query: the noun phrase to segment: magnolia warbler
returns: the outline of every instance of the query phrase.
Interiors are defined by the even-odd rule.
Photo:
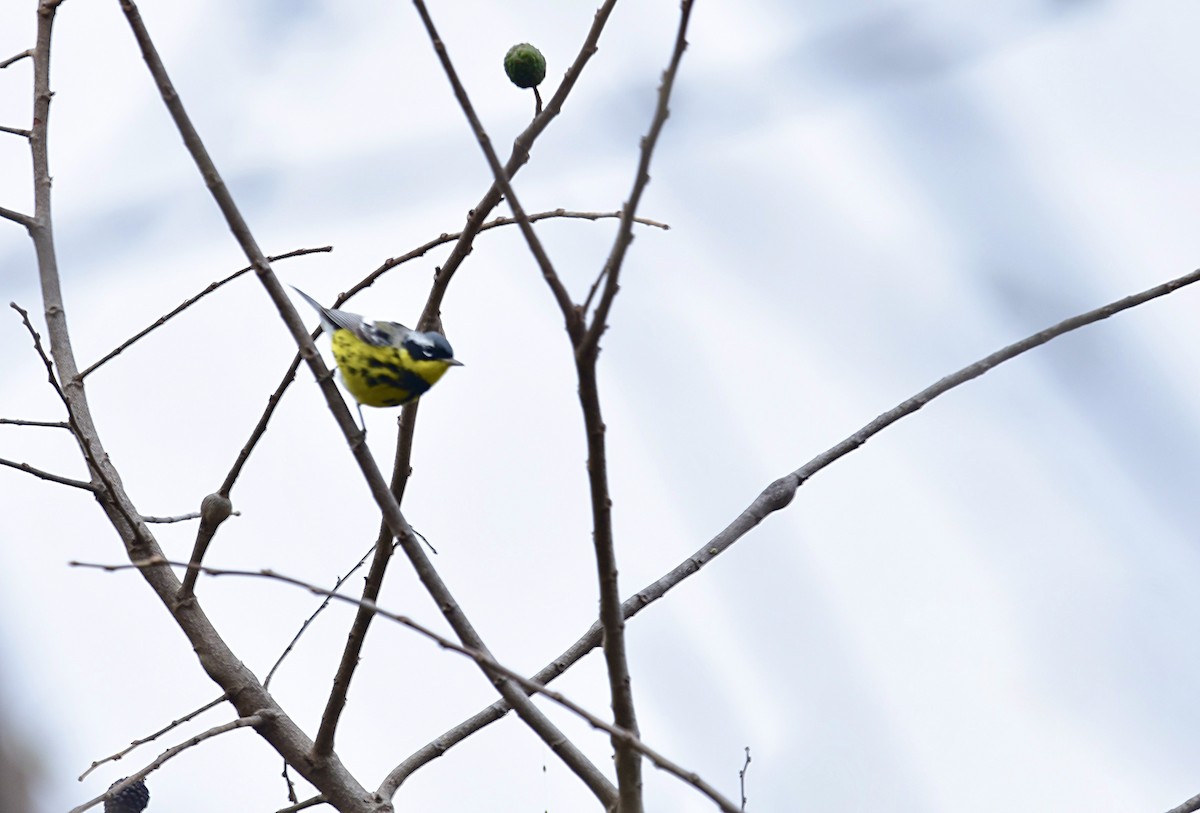
[[[324,307],[302,291],[293,287],[319,314],[322,327],[331,337],[333,351],[344,385],[357,402],[360,421],[363,421],[361,406],[383,407],[404,405],[415,400],[436,384],[450,366],[460,366],[447,339],[439,333],[414,331],[397,322],[381,321],[368,322],[361,315]]]

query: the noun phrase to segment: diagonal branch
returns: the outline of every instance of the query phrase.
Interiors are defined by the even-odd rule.
[[[317,608],[303,623],[272,666],[263,682],[265,688],[269,686],[274,676],[289,654],[293,651],[299,640],[315,620],[331,603],[332,599],[327,596]],[[346,581],[364,565],[368,556],[374,551],[374,547],[363,555],[358,562],[345,573],[337,578],[331,592],[335,593]]]
[[[0,465],[25,472],[44,480],[95,493],[98,488],[94,483],[72,479],[53,474],[37,468],[27,463],[17,463],[0,457]]]
[[[9,220],[23,226],[27,229],[32,228],[34,222],[32,218],[25,214],[0,206],[0,218]]]
[[[523,208],[520,204],[512,188],[505,169],[501,164],[488,135],[476,113],[451,61],[444,43],[441,39],[423,0],[413,0],[413,4],[419,14],[456,97],[470,124],[502,195],[506,199],[531,250],[567,321],[568,332],[573,336],[582,326],[570,297],[554,269]]]
[[[29,140],[32,156],[35,214],[30,232],[36,255],[45,318],[54,362],[50,371],[52,382],[66,405],[70,424],[93,475],[103,489],[97,492],[98,502],[125,545],[127,554],[140,559],[162,553],[140,516],[100,440],[82,382],[75,380],[78,370],[67,322],[53,236],[48,145],[51,94],[49,73],[52,32],[58,0],[41,0],[38,6],[33,91],[33,129]],[[179,602],[175,600],[180,584],[169,567],[145,569],[142,574],[187,637],[206,673],[225,690],[241,716],[264,715],[264,722],[255,729],[286,759],[301,767],[307,779],[345,809],[357,813],[383,813],[391,809],[390,803],[375,803],[334,757],[316,764],[305,759],[311,743],[231,651],[195,601]],[[54,379],[55,368],[62,386]]]
[[[1196,795],[1178,806],[1166,812],[1168,813],[1194,813],[1200,810],[1200,795]]]
[[[116,784],[97,797],[72,809],[69,813],[81,813],[101,803],[113,799],[121,792],[136,783],[143,780],[152,772],[182,752],[203,742],[225,733],[246,727],[257,727],[270,718],[271,713],[265,712],[238,718],[227,723],[214,727],[191,738],[184,742],[165,751],[147,766]]]
[[[32,58],[35,54],[34,49],[28,49],[2,61],[0,61],[0,69],[4,69],[21,60],[27,58]]]
[[[218,492],[228,497],[241,471],[267,427],[275,409],[284,393],[291,384],[303,360],[298,352],[272,395],[268,399],[268,404],[251,435],[240,451]],[[467,234],[465,230],[460,232],[443,234],[398,257],[390,258],[336,299],[332,307],[340,307],[355,294],[371,285],[386,272],[406,262],[422,257],[435,247],[448,243],[462,240]],[[621,212],[586,212],[557,209],[537,213],[529,217],[531,222],[551,218],[584,219],[593,221],[621,216]],[[499,217],[477,227],[476,233],[515,224],[515,218]],[[644,218],[635,218],[640,224],[665,230],[670,228],[667,224]],[[314,338],[319,335],[319,331],[309,334]]]
[[[352,622],[323,712],[315,741],[318,747],[331,747],[339,722],[347,701],[350,685],[361,659],[361,652],[375,614],[361,607]],[[363,585],[362,599],[373,602],[378,600],[391,557],[394,552],[393,535],[385,517],[381,522],[377,537],[372,547],[372,561]],[[407,476],[398,477],[399,465],[393,466],[393,475],[389,488],[397,504],[402,503]],[[403,443],[405,437],[402,433],[396,452],[396,459],[411,457],[411,448]],[[415,418],[418,401],[406,407]]]
[[[504,176],[511,179],[527,161],[534,142],[560,110],[586,65],[598,49],[598,42],[617,0],[605,0],[594,15],[593,22],[575,59],[568,68],[558,88],[544,108],[514,141],[511,154],[504,168]],[[471,251],[475,237],[482,228],[486,217],[501,201],[500,181],[494,180],[479,202],[470,211],[465,225],[454,247],[445,261],[437,270],[417,328],[424,330],[441,329],[440,308],[454,274]],[[397,452],[392,477],[392,489],[395,494],[402,495],[411,470],[411,454],[418,412],[415,403],[402,408],[397,444]],[[342,662],[347,665],[347,674],[351,674],[356,661],[349,660],[355,645],[349,641]],[[359,620],[364,627],[370,623],[371,615],[360,615]]]
[[[383,516],[429,593],[464,645],[486,652],[485,645],[424,552],[377,467],[349,411],[301,319],[267,261],[211,159],[169,79],[157,51],[132,0],[121,0],[121,5],[156,84],[184,142],[228,224],[308,364]],[[608,780],[549,720],[510,679],[492,679],[498,691],[513,704],[520,717],[576,773],[602,802],[610,804],[615,794]],[[333,799],[328,787],[319,787],[338,806],[359,810],[367,796],[347,797],[348,785],[336,788],[341,798]],[[318,766],[333,757],[333,752],[314,749],[310,756]]]
[[[104,364],[116,357],[133,344],[187,309],[212,292],[252,270],[252,266],[247,266],[222,279],[212,283],[198,294],[186,300],[174,309],[161,317],[79,373],[79,378],[83,379]],[[271,262],[315,253],[332,252],[332,246],[300,249],[267,258]]]
[[[563,314],[567,331],[574,346],[589,450],[588,472],[593,504],[594,540],[600,584],[601,620],[605,627],[605,649],[615,722],[635,735],[638,731],[625,646],[611,522],[611,501],[608,490],[603,428],[595,370],[599,336],[604,332],[608,310],[617,291],[618,272],[631,237],[632,217],[648,179],[649,161],[667,115],[667,103],[686,43],[686,32],[692,5],[691,0],[684,0],[673,55],[660,87],[659,101],[649,134],[643,139],[641,159],[631,196],[623,208],[621,228],[606,268],[608,279],[590,330],[586,325],[584,312],[573,303],[528,220],[451,61],[423,0],[413,0],[436,54],[491,169],[497,186],[505,196],[535,259]],[[639,813],[642,809],[642,786],[639,754],[620,738],[613,737],[622,813]]]
[[[511,180],[528,160],[531,149],[537,138],[560,112],[563,105],[589,60],[598,50],[599,40],[617,0],[604,0],[594,15],[593,22],[575,59],[565,73],[559,86],[542,111],[514,141],[512,152],[504,167],[504,177]],[[479,202],[470,211],[460,239],[438,271],[417,328],[426,330],[438,327],[440,310],[450,281],[461,264],[471,252],[474,238],[487,216],[500,203],[502,192],[499,181],[494,181]]]
[[[1199,270],[1067,319],[1003,348],[947,376],[873,420],[855,433],[794,471],[772,482],[728,526],[670,571],[622,603],[623,617],[628,620],[700,570],[742,538],[771,514],[788,506],[800,485],[833,462],[860,447],[872,436],[950,390],[980,376],[999,365],[1067,333],[1095,323],[1200,281]],[[393,769],[380,786],[379,794],[390,797],[404,780],[421,767],[446,753],[449,749],[507,714],[503,701],[498,701],[450,729],[411,755]],[[533,679],[544,684],[551,682],[601,644],[604,631],[597,621],[573,644],[534,675]],[[1198,795],[1197,806],[1185,811],[1200,810],[1200,799]],[[1184,813],[1185,807],[1169,813]]]
[[[529,694],[539,694],[577,715],[594,728],[607,732],[650,758],[655,765],[697,788],[728,813],[739,813],[739,808],[723,796],[694,772],[686,770],[647,745],[632,732],[608,723],[560,693],[549,689],[537,681],[526,678],[518,672],[498,662],[487,652],[460,645],[406,616],[388,611],[373,601],[358,599],[267,569],[254,571],[250,570],[203,567],[202,572],[213,577],[228,576],[262,578],[299,587],[330,600],[349,604],[402,625],[443,648],[471,658],[488,672],[505,677],[517,683]],[[70,566],[96,569],[111,572],[167,564],[178,568],[183,564],[156,558],[131,564],[112,565],[72,561]]]
[[[151,742],[174,729],[222,703],[228,698],[223,693],[221,696],[177,719],[155,732],[143,738],[133,740],[126,748],[100,760],[93,761],[89,768],[77,778],[81,782],[97,768],[106,763],[120,760],[141,745]]]
[[[680,20],[672,55],[658,90],[658,101],[649,131],[642,139],[639,163],[630,195],[622,209],[622,217],[617,237],[601,275],[607,277],[604,289],[597,304],[586,338],[577,351],[580,355],[595,355],[600,336],[607,328],[607,317],[619,287],[618,278],[627,249],[632,240],[632,223],[643,193],[650,180],[649,168],[652,155],[669,113],[669,102],[680,63],[687,45],[686,36],[693,0],[683,0],[681,4]]]

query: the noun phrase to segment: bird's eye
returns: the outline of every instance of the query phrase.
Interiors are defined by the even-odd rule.
[[[449,359],[453,357],[453,353],[447,341],[440,334],[429,332],[431,333],[413,333],[405,343],[410,354],[414,359],[425,360],[438,360]]]

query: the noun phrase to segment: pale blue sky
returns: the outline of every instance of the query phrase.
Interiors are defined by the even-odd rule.
[[[701,2],[642,212],[673,227],[636,235],[601,362],[623,590],[628,594],[658,578],[732,520],[762,488],[941,376],[1053,322],[1188,272],[1200,256],[1194,3],[1170,2],[730,2]],[[1200,382],[1193,291],[1185,290],[1039,349],[926,407],[804,485],[794,503],[629,625],[634,687],[646,741],[734,796],[744,745],[752,748],[748,810],[1163,810],[1200,791],[1194,713],[1197,546]],[[488,171],[408,3],[146,3],[141,8],[187,106],[266,252],[333,244],[335,252],[278,264],[281,278],[327,301],[386,259],[460,225],[489,183]],[[596,612],[582,432],[562,320],[515,229],[481,236],[442,312],[463,369],[452,371],[423,404],[407,516],[439,548],[438,566],[499,659],[532,672],[576,638]],[[229,719],[224,709],[77,785],[85,766],[218,694],[152,594],[136,577],[68,570],[67,560],[120,561],[123,551],[92,500],[6,469],[0,472],[0,695],[42,752],[41,812],[67,810],[184,737]],[[52,127],[57,239],[77,355],[84,364],[243,262],[169,123],[115,3],[71,2],[60,8]],[[256,281],[240,279],[89,378],[89,392],[105,444],[144,513],[181,514],[218,486],[291,356],[290,340]],[[375,532],[370,500],[307,373],[301,373],[233,495],[243,514],[223,527],[209,563],[280,571],[325,584],[360,556]],[[593,63],[515,183],[526,209],[615,210],[625,197],[674,32],[677,2],[620,3]],[[382,623],[368,644],[338,743],[343,759],[370,788],[406,755],[493,698],[473,666]],[[547,52],[551,93],[592,19],[592,3],[462,2],[430,7],[492,139],[504,152],[533,109],[499,70],[509,45],[530,40]],[[591,798],[517,720],[506,720],[412,777],[397,805],[429,811],[591,809]],[[286,804],[276,756],[249,731],[191,750],[151,778],[152,811],[273,810]],[[314,601],[291,587],[223,580],[201,582],[200,599],[230,644],[261,677]],[[280,701],[312,733],[350,615],[343,608],[325,615],[276,680]],[[18,321],[0,317],[0,416],[53,419],[60,414]],[[608,249],[614,224],[546,221],[537,227],[570,290],[585,292]],[[352,304],[369,315],[413,322],[444,249],[399,270]],[[69,439],[38,430],[0,426],[0,456],[79,477],[83,469]],[[31,250],[20,228],[0,222],[0,301],[40,310]],[[28,209],[27,151],[19,138],[0,138],[0,205]],[[29,64],[0,71],[0,124],[27,125]],[[440,627],[437,613],[399,562],[382,603]],[[699,812],[713,807],[670,777],[647,769],[649,808]],[[0,7],[0,59],[32,44],[33,2]],[[557,687],[598,712],[609,706],[595,655]],[[391,459],[394,412],[369,411],[371,447],[384,467]],[[607,739],[550,710],[599,764],[608,765]],[[161,528],[167,552],[185,558],[194,528]]]

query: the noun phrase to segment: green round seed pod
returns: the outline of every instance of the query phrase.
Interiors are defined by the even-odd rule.
[[[515,85],[521,88],[534,88],[544,80],[546,72],[546,62],[544,57],[538,49],[527,43],[521,43],[510,48],[504,59],[504,66],[506,74]]]

